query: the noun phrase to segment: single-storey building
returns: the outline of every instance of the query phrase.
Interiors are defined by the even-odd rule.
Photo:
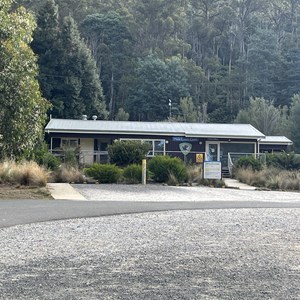
[[[82,164],[87,165],[97,162],[107,162],[108,155],[107,150],[107,146],[111,144],[116,140],[137,140],[149,143],[150,149],[148,156],[163,155],[177,156],[189,162],[202,162],[202,160],[221,161],[224,169],[228,164],[228,153],[240,154],[251,153],[255,154],[266,151],[282,151],[293,142],[285,138],[266,137],[265,135],[249,124],[229,124],[158,122],[115,121],[95,120],[56,119],[51,119],[45,129],[50,146],[50,151],[59,155],[60,151],[67,147],[72,147],[80,149],[80,159]]]
[[[266,152],[270,153],[279,152],[286,152],[289,146],[290,146],[294,143],[291,140],[284,136],[266,136],[259,141],[260,147],[260,152]]]

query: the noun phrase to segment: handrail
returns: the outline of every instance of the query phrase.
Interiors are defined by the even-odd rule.
[[[233,168],[233,164],[231,156],[231,153],[228,153],[228,168],[230,176],[232,176],[233,170],[232,172]]]

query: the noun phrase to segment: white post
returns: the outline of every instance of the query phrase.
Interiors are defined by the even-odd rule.
[[[145,185],[146,185],[146,159],[143,159],[142,162],[142,184]]]

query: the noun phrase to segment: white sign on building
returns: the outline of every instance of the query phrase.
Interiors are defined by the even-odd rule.
[[[221,166],[221,162],[219,161],[205,161],[204,164],[203,175],[204,179],[221,179],[222,175],[221,174],[222,167]]]

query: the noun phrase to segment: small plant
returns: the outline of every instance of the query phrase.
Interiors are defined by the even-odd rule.
[[[111,164],[100,164],[96,163],[91,166],[91,167],[84,170],[86,175],[91,177],[98,181],[100,183],[115,183],[119,181],[121,177],[122,173],[121,169],[116,166],[117,165]]]
[[[108,152],[109,158],[111,163],[115,164],[118,166],[126,166],[132,164],[138,164],[145,158],[149,150],[149,144],[145,143],[141,143],[140,141],[131,141],[127,140],[129,141],[116,141],[111,145],[108,146]]]
[[[234,166],[235,166],[236,169],[242,168],[246,169],[251,168],[249,169],[255,170],[257,171],[262,169],[262,165],[259,160],[258,160],[253,156],[246,156],[238,159]]]
[[[123,176],[124,178],[126,183],[137,184],[137,183],[141,183],[142,177],[142,166],[138,164],[134,164],[127,166],[123,171]],[[148,176],[147,177],[148,179]]]
[[[180,183],[186,182],[187,178],[187,170],[183,162],[183,161],[176,157],[172,158],[169,156],[156,156],[149,161],[148,166],[149,169],[152,174],[153,172],[153,179],[157,182],[166,182],[170,179],[170,175],[175,176],[179,184]]]
[[[84,174],[83,174],[81,170],[80,170],[76,167],[70,167],[63,164],[59,169],[54,172],[53,171],[52,177],[53,177],[52,181],[56,182],[69,183],[81,183],[85,182]]]
[[[75,148],[68,147],[63,149],[64,150],[63,155],[64,153],[64,163],[67,167],[71,167],[76,168],[78,167],[78,158],[79,152],[78,154],[78,150],[79,149]]]
[[[225,187],[225,182],[221,179],[207,179],[201,178],[203,179],[199,180],[199,185],[208,186],[212,187],[219,188]]]
[[[202,174],[203,170],[202,169],[202,165],[189,165],[187,168],[188,183],[191,184],[200,184],[202,180],[203,175]]]

